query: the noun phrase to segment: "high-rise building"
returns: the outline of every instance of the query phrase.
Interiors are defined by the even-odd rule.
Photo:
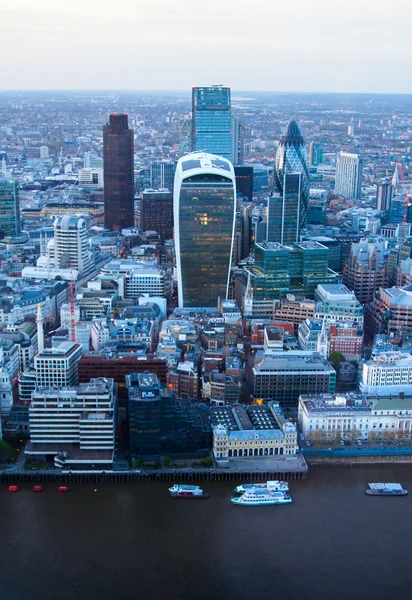
[[[273,193],[268,200],[268,214],[267,241],[272,242],[277,242],[281,244],[288,244],[299,241],[300,233],[300,222],[301,224],[300,212],[302,208],[302,174],[284,172],[282,186],[282,192],[278,193]]]
[[[386,182],[377,185],[377,196],[376,194],[377,201],[376,206],[377,210],[382,211],[388,211],[390,210],[393,193],[393,187],[390,183]]]
[[[93,267],[93,257],[89,247],[89,240],[85,221],[82,217],[67,214],[57,217],[54,224],[54,247],[49,249],[53,255],[52,259],[57,268],[63,269],[71,267],[82,275],[88,274]]]
[[[218,85],[207,87],[194,87],[192,90],[192,149],[194,152],[198,151],[222,156],[233,162],[232,126],[231,99],[230,88]]]
[[[167,189],[173,192],[174,180],[175,173],[176,169],[176,162],[158,161],[153,161],[150,166],[150,187],[155,190]]]
[[[355,154],[344,152],[339,152],[337,159],[335,183],[335,194],[344,196],[350,199],[361,199],[362,190],[363,160],[359,154]]]
[[[115,113],[109,115],[109,122],[103,128],[104,186],[105,221],[105,227],[117,232],[134,225],[134,149],[133,132],[128,126],[128,114]]]
[[[0,236],[10,238],[15,238],[21,236],[20,206],[18,184],[17,180],[1,178],[0,183]]]
[[[253,178],[254,172],[253,167],[249,166],[243,166],[235,165],[234,169],[236,181],[236,189],[237,197],[244,201],[248,202],[252,202],[253,198]]]
[[[46,146],[41,146],[40,149],[40,159],[48,159],[49,157],[49,148]]]
[[[236,202],[235,175],[232,164],[226,159],[206,153],[195,153],[180,159],[177,165],[174,192],[174,225],[179,303],[179,307],[209,307],[216,306],[218,297],[226,299],[228,291],[234,229]]]
[[[180,155],[181,157],[188,153],[192,152],[192,119],[187,117],[183,119],[180,129]]]
[[[165,240],[173,238],[173,193],[167,189],[155,190],[147,189],[141,193],[137,203],[138,208],[137,213],[137,226],[144,231],[155,230],[160,236],[163,244]]]
[[[367,238],[358,243],[353,243],[352,246],[349,259],[344,268],[343,275],[343,283],[351,290],[355,293],[356,297],[360,302],[365,303],[370,302],[374,299],[375,293],[378,289],[386,285],[387,271],[385,257],[386,244],[383,240],[369,241]]]
[[[319,143],[316,143],[312,141],[309,145],[309,165],[312,166],[317,166],[323,162],[323,152],[321,147]]]
[[[307,156],[304,139],[299,127],[296,122],[292,120],[285,129],[280,139],[278,148],[276,153],[273,177],[273,192],[283,195],[285,182],[285,173],[301,173],[301,192],[299,218],[299,230],[305,227],[307,221],[309,193],[309,174]]]
[[[234,165],[239,165],[243,164],[243,153],[244,155],[243,147],[244,143],[243,138],[243,130],[241,124],[240,118],[236,116],[232,116],[232,161]]]
[[[74,386],[78,384],[78,362],[82,355],[82,349],[81,345],[73,342],[64,342],[57,347],[43,349],[43,351],[38,353],[34,360],[34,365],[36,372],[36,388],[44,388],[55,387],[60,388]]]

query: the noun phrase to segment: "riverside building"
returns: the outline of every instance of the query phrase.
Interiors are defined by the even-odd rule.
[[[400,393],[412,395],[412,357],[410,354],[394,351],[375,354],[373,359],[363,362],[359,387],[361,392],[369,394],[398,394]]]

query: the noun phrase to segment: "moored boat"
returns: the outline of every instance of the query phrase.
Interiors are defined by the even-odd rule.
[[[43,490],[42,486],[38,485],[35,485],[33,488],[33,492],[42,492]]]
[[[61,493],[65,493],[69,491],[67,486],[60,486],[58,489],[59,492]]]
[[[278,504],[289,504],[293,501],[288,493],[281,491],[277,491],[253,489],[245,491],[240,497],[231,498],[231,502],[236,505],[255,506]]]
[[[270,480],[263,483],[250,483],[242,484],[236,487],[234,491],[237,493],[243,493],[248,490],[254,490],[252,489],[263,490],[289,492],[289,486],[287,482],[276,480]]]
[[[14,485],[10,485],[8,489],[11,492],[17,492],[18,490],[18,486]]]
[[[365,490],[367,495],[376,496],[404,496],[408,494],[408,490],[403,489],[402,485],[398,483],[369,483],[369,489]]]
[[[169,492],[172,497],[187,498],[191,498],[204,499],[209,497],[208,493],[203,491],[199,486],[194,485],[178,484],[174,484],[170,489],[169,487]]]

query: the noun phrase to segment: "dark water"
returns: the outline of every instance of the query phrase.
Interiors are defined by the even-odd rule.
[[[132,599],[254,599],[388,599],[411,596],[412,573],[412,467],[322,468],[312,470],[308,480],[291,482],[292,506],[240,507],[230,505],[232,484],[208,484],[204,487],[213,494],[209,500],[194,501],[169,498],[165,484],[99,485],[96,493],[91,485],[71,485],[71,494],[59,494],[54,486],[47,486],[42,494],[33,494],[30,486],[22,487],[17,494],[8,493],[7,486],[0,486],[0,600]],[[367,481],[401,481],[411,492],[407,497],[380,498],[367,497],[364,492]]]

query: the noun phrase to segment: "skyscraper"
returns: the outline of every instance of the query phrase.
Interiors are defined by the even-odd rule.
[[[377,185],[377,203],[376,208],[380,211],[388,211],[390,210],[393,193],[393,187],[389,182],[385,182]]]
[[[137,202],[138,208],[137,226],[144,231],[153,230],[159,234],[162,242],[173,237],[173,195],[171,191],[167,190],[155,190],[147,189],[140,194],[140,198]]]
[[[209,307],[216,306],[218,297],[227,298],[230,271],[236,202],[235,177],[232,164],[224,158],[204,153],[195,153],[180,159],[177,165],[174,190],[174,210],[175,240],[179,302],[179,307]]]
[[[134,164],[133,159],[134,149],[133,132],[128,126],[128,114],[114,113],[109,115],[109,123],[103,127],[103,133],[104,181],[105,227],[117,231],[134,225]]]
[[[272,242],[277,242],[281,244],[288,244],[299,241],[300,231],[300,213],[302,206],[302,174],[284,172],[284,178],[282,184],[282,192],[273,194],[268,200],[268,214],[267,241]]]
[[[344,152],[339,152],[337,160],[335,183],[335,194],[344,196],[350,199],[361,199],[363,167],[363,161],[359,154],[355,154]]]
[[[233,162],[232,131],[231,96],[229,87],[215,86],[209,87],[194,87],[192,90],[192,147],[193,151],[199,151],[218,155],[224,157]]]
[[[240,118],[232,115],[232,125],[231,129],[232,141],[232,161],[233,165],[239,165],[243,164],[243,147],[244,143],[243,136],[243,130],[241,124]]]
[[[175,170],[176,170],[176,162],[160,161],[156,160],[151,162],[150,169],[150,187],[155,190],[166,189],[173,192]]]
[[[312,166],[316,166],[322,163],[323,161],[323,152],[321,147],[320,144],[312,141],[309,146],[309,165]]]
[[[291,120],[285,129],[280,139],[278,148],[276,153],[273,178],[273,191],[283,195],[285,179],[284,177],[285,173],[301,173],[301,188],[299,218],[299,230],[305,226],[307,221],[309,192],[309,174],[307,156],[304,139],[297,123]]]
[[[94,265],[94,259],[89,247],[88,235],[85,221],[82,217],[67,214],[57,217],[54,224],[54,245],[50,248],[53,262],[58,268],[65,269],[71,266],[82,275],[88,274],[92,269]]]
[[[13,238],[18,238],[21,234],[20,208],[18,184],[17,180],[1,178],[0,181],[0,234],[2,237]]]
[[[186,154],[191,152],[192,148],[192,119],[187,117],[182,120],[180,131],[180,156],[184,156]]]

